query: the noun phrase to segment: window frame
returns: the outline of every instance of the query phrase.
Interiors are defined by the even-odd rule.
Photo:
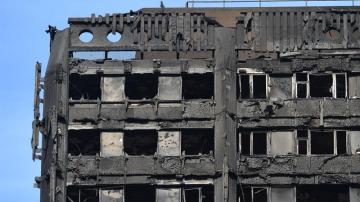
[[[239,93],[238,100],[258,99],[259,100],[269,99],[269,83],[270,81],[269,74],[263,73],[244,73],[240,72],[242,73],[238,73],[238,80],[237,85],[239,89],[238,90]],[[265,92],[266,94],[265,98],[254,98],[254,76],[265,76]],[[242,75],[246,75],[249,76],[249,98],[242,98],[241,95],[241,77]]]
[[[269,149],[270,141],[271,141],[270,138],[271,131],[243,131],[238,133],[238,153],[239,155],[250,156],[254,156],[252,155],[259,156],[266,156],[270,155]],[[253,149],[254,143],[254,139],[253,137],[254,133],[265,133],[266,135],[266,154],[254,154],[254,147]],[[250,134],[250,143],[249,148],[250,146],[250,150],[249,154],[243,154],[242,151],[242,134],[245,132],[249,132]]]

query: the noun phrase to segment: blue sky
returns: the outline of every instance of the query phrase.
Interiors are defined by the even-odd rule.
[[[100,14],[120,12],[126,12],[130,10],[135,10],[145,7],[158,7],[160,0],[102,0],[104,1],[85,0],[2,0],[0,7],[1,16],[0,25],[0,51],[1,71],[3,75],[0,81],[0,114],[2,115],[0,119],[0,191],[1,201],[8,202],[35,202],[39,201],[39,190],[33,188],[34,176],[40,175],[40,165],[38,161],[34,163],[31,159],[31,150],[30,146],[31,132],[31,124],[33,113],[34,66],[36,61],[43,63],[43,73],[49,56],[49,37],[45,32],[49,24],[61,29],[67,27],[67,17],[88,17],[93,13]],[[185,0],[163,0],[166,7],[181,7],[185,5]],[[352,5],[348,2],[333,2],[333,4],[342,5]],[[317,2],[308,5],[318,5],[321,3]],[[296,5],[305,5],[300,3],[295,4]],[[267,6],[274,4],[264,4]]]

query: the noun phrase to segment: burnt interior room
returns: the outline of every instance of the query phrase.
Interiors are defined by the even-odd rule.
[[[97,130],[69,130],[68,135],[68,154],[73,155],[71,156],[84,155],[95,155],[99,153],[100,153],[100,132]]]
[[[240,74],[238,78],[237,79],[237,95],[238,99],[266,99],[267,97],[267,82],[266,75],[262,74]]]
[[[182,77],[182,94],[184,99],[212,99],[214,95],[214,78],[213,73],[205,73],[203,74],[183,74]]]
[[[130,74],[125,76],[125,95],[130,99],[134,100],[151,99],[155,97],[157,95],[158,91],[158,75],[154,74]]]
[[[74,100],[79,100],[83,99],[88,100],[94,100],[101,99],[101,90],[100,86],[101,78],[99,75],[86,75],[74,74],[70,74],[69,79],[69,98],[73,99]]]
[[[66,202],[99,202],[99,194],[97,189],[74,187],[68,187],[67,189],[67,193]]]
[[[303,186],[298,186],[296,189],[296,201],[299,202],[350,202],[349,195],[349,187],[347,186],[335,185],[301,185]]]
[[[213,186],[209,185],[207,186],[195,187],[187,186],[183,188],[183,197],[182,195],[183,202],[214,202],[214,190]]]
[[[241,154],[248,155],[266,155],[267,153],[267,134],[266,132],[258,131],[251,132],[249,131],[242,131],[241,134]]]
[[[181,151],[183,155],[192,155],[213,154],[214,150],[214,130],[212,129],[187,129],[182,131],[181,138]]]
[[[147,156],[155,154],[157,150],[157,146],[158,136],[156,131],[154,130],[126,130],[124,133],[124,152],[129,155],[134,156],[139,156],[143,155]]]
[[[331,74],[311,74],[309,75],[310,89],[310,96],[313,97],[332,97],[332,91],[333,83],[333,79]]]
[[[125,201],[132,202],[156,202],[156,190],[154,186],[148,185],[143,185],[137,184],[139,185],[127,185],[125,188]]]

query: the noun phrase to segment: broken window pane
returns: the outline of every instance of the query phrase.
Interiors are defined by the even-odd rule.
[[[272,132],[271,135],[271,154],[274,155],[285,155],[293,153],[295,147],[294,144],[294,139],[293,132],[289,131],[287,132]]]
[[[80,155],[95,155],[100,152],[100,132],[95,130],[69,130],[68,135],[68,153],[74,156]]]
[[[181,202],[181,189],[179,188],[158,188],[156,191],[156,201],[159,202]]]
[[[183,98],[186,99],[212,99],[212,98],[214,94],[214,80],[213,73],[206,73],[204,74],[184,74],[182,77],[182,90]]]
[[[310,84],[310,96],[313,97],[332,97],[332,91],[333,79],[331,74],[311,74],[310,76],[309,74]]]
[[[268,202],[267,195],[267,188],[253,188],[253,202]]]
[[[188,129],[182,131],[181,148],[182,154],[189,155],[210,154],[212,154],[214,150],[214,130],[212,129]]]
[[[145,99],[150,99],[154,98],[157,94],[158,88],[158,76],[154,74],[133,74],[129,75],[126,75],[125,82],[125,92],[126,96],[130,99],[138,100]]]
[[[250,97],[250,90],[249,75],[240,75],[240,84],[241,88],[240,92],[242,100],[243,99],[249,99]]]
[[[160,77],[159,78],[159,94],[158,98],[161,100],[181,100],[182,97],[181,92],[182,90],[181,85],[182,87],[182,82],[181,77],[171,77],[167,76],[167,77],[162,76]]]
[[[346,154],[347,152],[347,145],[346,147],[347,144],[346,138],[347,140],[346,135],[346,131],[336,131],[337,145],[337,154]]]
[[[296,198],[295,189],[293,188],[271,188],[271,201],[274,202],[296,202]]]
[[[101,98],[101,94],[100,83],[101,77],[97,75],[87,75],[71,74],[69,77],[69,98],[71,98],[74,100],[86,99],[87,100],[95,100],[99,98]]]
[[[346,78],[345,74],[336,74],[336,98],[345,98],[346,96]]]
[[[266,90],[267,92],[266,85],[266,75],[253,75],[253,98],[258,99],[265,99],[266,97]]]
[[[237,192],[238,198],[237,196],[239,202],[252,202],[252,191],[251,187],[248,187],[238,186],[238,190]]]
[[[334,154],[334,135],[332,131],[311,131],[311,153],[314,154]]]
[[[117,190],[101,190],[99,191],[100,201],[98,202],[121,202],[125,201],[123,199],[124,196],[122,188]]]
[[[267,154],[267,133],[265,132],[254,132],[253,135],[253,154]]]
[[[328,185],[305,185],[303,186],[299,186],[297,187],[296,196],[296,201],[299,202],[323,202],[321,201],[328,202],[349,202],[349,188],[348,186]]]
[[[102,101],[106,101],[113,102],[123,101],[125,99],[125,95],[124,88],[125,78],[123,77],[103,77],[102,80]]]
[[[251,133],[249,132],[242,132],[241,135],[241,153],[247,155],[251,154],[250,153],[250,146],[251,144],[250,145],[251,138],[250,140]]]
[[[156,193],[155,188],[149,185],[127,185],[125,189],[125,201],[134,202],[156,202]]]
[[[159,131],[158,134],[158,153],[159,155],[168,156],[180,156],[181,154],[180,141],[181,143],[181,133],[178,131]]]
[[[155,130],[129,130],[124,132],[124,152],[128,154],[129,155],[137,156],[146,155],[154,155],[157,150],[157,142],[158,138],[157,134]]]
[[[103,157],[118,156],[123,155],[123,133],[121,132],[102,132],[101,135],[101,150],[100,155]]]

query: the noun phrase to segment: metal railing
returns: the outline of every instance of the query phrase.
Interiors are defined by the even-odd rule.
[[[196,4],[219,4],[223,6],[221,7],[227,7],[225,6],[229,4],[240,3],[244,3],[242,4],[249,3],[258,3],[258,7],[262,7],[262,3],[286,3],[303,2],[305,7],[307,7],[309,2],[347,2],[352,3],[352,7],[356,5],[354,4],[360,0],[207,0],[191,0],[186,2],[186,6],[187,8],[191,7],[195,7]]]

